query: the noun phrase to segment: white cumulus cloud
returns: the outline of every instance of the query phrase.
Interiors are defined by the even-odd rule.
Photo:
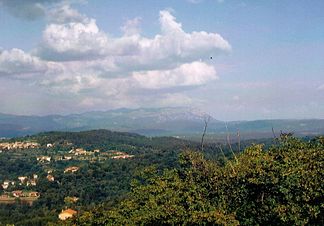
[[[73,9],[69,4],[62,4],[64,5],[59,5],[48,10],[47,16],[50,22],[52,23],[61,24],[74,22],[78,22],[83,23],[88,21],[88,18],[84,15],[80,14],[77,10]]]
[[[113,38],[99,29],[94,19],[81,17],[78,22],[56,23],[48,25],[43,33],[43,41],[37,53],[44,59],[60,61],[71,60],[91,60],[94,58],[104,58],[111,57],[114,62],[122,69],[126,67],[131,70],[138,70],[171,67],[176,66],[174,62],[190,62],[202,58],[206,58],[211,55],[217,55],[231,50],[230,44],[222,37],[216,33],[208,33],[204,31],[188,33],[182,30],[182,26],[169,11],[164,10],[160,12],[160,18],[161,34],[157,34],[152,39],[139,35],[139,18],[127,21],[123,27],[124,35],[120,37]],[[66,15],[66,9],[55,13]],[[71,12],[72,15],[79,16],[77,12]],[[65,19],[58,19],[63,22]],[[57,18],[61,18],[58,14]]]
[[[125,23],[121,28],[121,29],[124,33],[126,36],[139,34],[140,32],[140,27],[141,18],[139,17],[135,17],[135,18],[128,20]]]
[[[76,60],[80,59],[97,57],[104,54],[104,51],[107,45],[108,40],[105,34],[99,30],[94,19],[90,19],[83,22],[72,22],[64,24],[51,24],[47,26],[43,33],[43,40],[40,48],[38,54],[43,58],[49,60],[63,61],[70,60]]]
[[[139,83],[141,87],[149,89],[157,89],[174,87],[179,86],[195,86],[204,84],[212,80],[217,79],[216,71],[213,67],[202,62],[194,62],[190,63],[186,63],[174,69],[170,70],[160,70],[162,71],[157,70],[141,72],[133,72],[133,78]]]
[[[19,49],[14,48],[10,50],[5,50],[0,53],[0,75],[11,75],[15,77],[21,77],[32,74],[44,72],[48,69],[47,64],[47,63],[42,61],[38,58],[27,53]]]
[[[181,23],[178,23],[173,15],[168,11],[164,10],[160,12],[161,35],[157,35],[152,39],[143,38],[139,40],[140,50],[140,54],[139,56],[142,61],[152,61],[157,60],[162,61],[166,61],[168,64],[176,60],[185,62],[188,61],[197,60],[201,58],[205,58],[212,54],[215,55],[229,51],[231,47],[228,42],[217,33],[197,32],[187,33],[183,31]]]

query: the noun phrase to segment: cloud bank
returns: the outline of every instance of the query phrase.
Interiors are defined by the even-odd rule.
[[[46,15],[48,23],[42,32],[42,39],[37,48],[29,53],[19,49],[3,50],[0,54],[0,76],[15,80],[23,78],[29,80],[39,91],[54,98],[67,98],[73,102],[77,101],[77,108],[88,108],[94,106],[100,106],[104,108],[153,106],[157,101],[169,105],[182,103],[186,104],[191,102],[190,98],[183,93],[183,88],[193,89],[218,79],[217,72],[213,65],[201,60],[231,51],[231,46],[220,34],[203,31],[187,32],[183,30],[182,25],[169,10],[160,10],[159,15],[160,33],[148,38],[141,34],[140,24],[143,19],[138,17],[127,21],[120,27],[124,34],[119,37],[114,37],[100,29],[94,19],[82,14],[68,4],[57,0],[55,7],[43,7],[51,1],[29,1],[15,8],[12,2],[18,3],[18,0],[12,1],[1,0],[1,4],[8,8],[14,15],[31,19]],[[23,10],[25,14],[18,14]]]

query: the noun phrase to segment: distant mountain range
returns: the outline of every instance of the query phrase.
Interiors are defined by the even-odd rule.
[[[139,109],[121,109],[106,111],[97,111],[78,114],[73,114],[64,116],[60,115],[36,116],[22,116],[6,114],[0,114],[0,137],[14,137],[34,134],[39,132],[50,131],[82,131],[94,129],[107,129],[116,131],[131,132],[149,136],[197,136],[201,135],[204,127],[204,120],[210,118],[208,125],[208,134],[213,134],[219,136],[223,136],[228,133],[236,133],[239,131],[245,138],[268,137],[273,136],[272,127],[277,133],[281,131],[288,132],[293,132],[297,135],[303,136],[324,134],[324,119],[306,119],[300,120],[294,119],[288,120],[284,119],[272,120],[238,121],[225,122],[217,120],[205,113],[196,109],[188,108],[141,108]]]

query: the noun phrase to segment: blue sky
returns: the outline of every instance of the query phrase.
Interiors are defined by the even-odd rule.
[[[198,108],[222,120],[246,120],[268,118],[324,118],[324,2],[320,0],[302,1],[192,0],[137,1],[73,0],[0,0],[0,96],[0,112],[18,114],[63,114],[119,108],[185,106]]]

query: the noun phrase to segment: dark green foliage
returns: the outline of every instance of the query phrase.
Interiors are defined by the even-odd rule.
[[[116,207],[108,210],[96,209],[85,213],[73,221],[78,225],[227,225],[324,225],[324,186],[323,182],[324,174],[324,151],[323,138],[315,139],[310,142],[301,140],[288,136],[282,135],[277,144],[266,150],[262,145],[253,145],[233,159],[228,161],[223,167],[211,160],[206,160],[201,153],[188,151],[183,153],[180,158],[181,169],[167,170],[161,173],[153,168],[148,168],[141,176],[132,182],[132,190],[128,197]]]
[[[64,198],[68,196],[75,196],[79,198],[78,202],[69,207],[79,210],[88,210],[101,203],[105,203],[109,206],[114,205],[115,201],[124,197],[126,193],[130,191],[130,183],[136,171],[153,164],[159,169],[171,168],[178,167],[177,157],[181,148],[191,144],[188,142],[173,138],[149,138],[135,134],[114,132],[102,130],[75,133],[67,132],[56,132],[44,133],[33,136],[11,140],[11,141],[20,140],[20,141],[29,140],[37,141],[42,146],[36,149],[18,150],[0,153],[0,181],[9,180],[17,180],[17,176],[26,176],[31,177],[34,173],[39,176],[37,186],[27,188],[40,192],[41,196],[31,207],[19,204],[11,205],[0,204],[0,225],[10,223],[15,223],[15,225],[44,225],[48,222],[55,222],[59,213],[66,205]],[[44,164],[39,164],[36,159],[37,156],[44,155],[51,156],[53,160],[55,156],[62,156],[68,153],[72,147],[78,148],[82,147],[88,150],[100,149],[103,153],[112,150],[116,150],[135,155],[133,159],[117,160],[109,159],[99,162],[82,161],[77,160],[63,161],[54,161]],[[73,174],[64,174],[63,171],[67,166],[79,166],[81,169]],[[53,169],[53,175],[55,178],[55,182],[49,182],[46,178],[48,169]],[[26,189],[26,186],[17,186],[13,188],[11,186],[7,191],[22,189]],[[48,143],[54,144],[53,148],[45,148]],[[2,188],[0,185],[0,194],[2,194]]]
[[[78,147],[82,147],[88,149],[92,149],[97,148],[102,150],[117,149],[127,150],[132,154],[142,154],[146,152],[150,152],[152,148],[153,149],[168,150],[180,149],[190,145],[194,145],[194,143],[187,141],[174,138],[170,137],[158,137],[150,138],[136,134],[132,133],[114,132],[107,130],[91,130],[93,131],[75,132],[54,132],[40,133],[39,135],[30,137],[35,140],[44,145],[48,143],[63,144],[69,142]]]
[[[40,179],[34,189],[41,192],[41,197],[30,207],[26,205],[0,205],[0,224],[13,223],[17,225],[32,225],[59,224],[57,216],[63,207],[70,207],[79,211],[79,218],[63,223],[67,225],[143,225],[296,225],[324,225],[323,214],[324,202],[323,198],[324,190],[323,186],[324,138],[313,139],[312,141],[297,139],[285,134],[272,145],[273,141],[264,140],[266,145],[249,145],[249,142],[242,142],[239,147],[246,150],[241,154],[237,144],[231,144],[233,152],[229,150],[229,145],[223,145],[220,150],[219,144],[205,144],[204,153],[187,151],[180,154],[181,149],[198,150],[199,144],[169,137],[161,138],[149,138],[135,134],[111,132],[103,130],[76,133],[58,132],[45,133],[30,137],[20,138],[18,140],[35,140],[42,145],[39,149],[35,149],[0,153],[0,180],[15,179],[20,175],[30,176],[34,173],[38,174]],[[108,159],[101,162],[94,162],[77,160],[65,161],[56,161],[43,165],[37,163],[36,156],[41,155],[58,156],[68,152],[73,147],[81,147],[89,150],[98,149],[102,151],[117,150],[135,155],[134,159],[116,160]],[[73,174],[63,174],[64,167],[78,165],[81,169]],[[58,183],[48,182],[46,178],[48,168],[54,169],[53,175]],[[77,203],[67,203],[63,200],[68,196],[76,196],[80,198]],[[54,148],[48,149],[44,146],[48,143],[55,143]]]

